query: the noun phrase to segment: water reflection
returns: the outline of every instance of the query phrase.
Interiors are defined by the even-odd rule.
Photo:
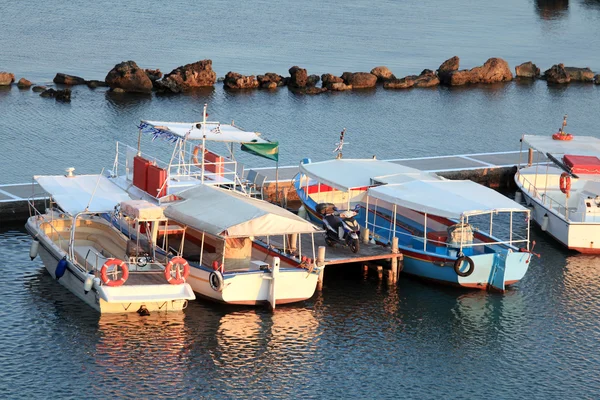
[[[569,4],[569,0],[535,0],[535,9],[539,17],[544,20],[556,20],[564,18],[568,15]]]

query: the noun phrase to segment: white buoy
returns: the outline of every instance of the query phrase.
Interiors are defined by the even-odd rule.
[[[101,286],[101,282],[100,278],[96,277],[94,278],[93,279],[93,288],[97,290],[99,290],[100,286]]]
[[[306,209],[305,210],[304,206],[300,206],[300,208],[298,210],[298,216],[303,219],[307,220],[308,218],[306,217],[308,217]]]
[[[545,214],[543,218],[543,220],[541,226],[542,231],[546,231],[548,227],[549,222],[549,218],[547,214]]]
[[[30,255],[31,260],[35,259],[37,257],[39,249],[39,241],[37,240],[33,240],[31,244],[29,255]]]
[[[94,279],[95,279],[94,275],[88,274],[84,282],[84,290],[86,294],[92,289],[94,283]]]
[[[522,199],[522,192],[518,191],[516,191],[515,196],[515,202],[520,203],[521,203]]]

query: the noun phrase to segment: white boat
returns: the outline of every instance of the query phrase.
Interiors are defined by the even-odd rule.
[[[385,245],[392,244],[392,237],[397,237],[400,251],[404,254],[404,273],[439,282],[463,287],[504,291],[506,287],[519,281],[526,274],[532,254],[529,250],[529,210],[495,191],[467,180],[455,181],[394,163],[372,159],[336,159],[322,162],[304,162],[299,165],[300,172],[293,184],[310,218],[319,223],[322,217],[317,211],[319,204],[328,203],[338,208],[357,211],[356,220],[372,234],[372,240]]]
[[[522,139],[523,145],[538,151],[538,155],[545,155],[543,162],[536,162],[529,166],[520,166],[514,180],[523,194],[525,202],[532,210],[532,218],[543,230],[569,249],[583,253],[596,254],[600,253],[600,139],[588,136],[570,135],[561,140],[559,135],[565,135],[562,131],[557,134],[544,136],[536,135],[524,135]]]
[[[202,297],[222,303],[244,305],[269,304],[273,309],[277,305],[301,301],[313,297],[321,269],[315,265],[315,250],[313,234],[319,231],[313,224],[282,208],[262,200],[251,198],[239,192],[206,185],[200,185],[178,193],[179,200],[171,203],[164,203],[164,214],[169,220],[168,224],[158,228],[160,250],[163,254],[170,253],[174,256],[181,256],[190,263],[191,269],[188,281],[195,292]],[[131,232],[132,227],[120,219],[114,223],[126,232]],[[302,235],[308,235],[311,239],[309,248],[302,248]]]
[[[91,307],[102,313],[119,313],[136,312],[143,314],[159,311],[181,311],[195,296],[190,286],[181,279],[180,266],[159,258],[152,250],[152,241],[143,241],[140,235],[136,241],[130,240],[99,215],[112,211],[117,204],[122,203],[125,209],[130,200],[129,196],[102,175],[86,175],[74,176],[71,170],[67,176],[36,176],[35,180],[48,193],[59,208],[50,208],[41,213],[32,206],[36,213],[28,219],[25,227],[34,239],[30,252],[31,259],[39,255],[51,276]],[[129,217],[138,227],[141,222],[148,222],[158,226],[164,218],[160,208],[147,218],[140,215],[133,215]]]

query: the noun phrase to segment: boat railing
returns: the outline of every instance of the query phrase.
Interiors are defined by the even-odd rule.
[[[58,244],[61,249],[63,248],[63,241],[68,244],[69,240],[63,237],[54,225],[54,216],[55,212],[60,212],[60,211],[52,207],[52,202],[50,199],[50,204],[47,204],[45,199],[43,204],[51,208],[47,208],[50,212],[50,218],[48,219],[46,212],[40,212],[35,205],[35,200],[36,196],[32,194],[32,196],[28,198],[28,204],[31,216],[35,216],[38,220],[37,224],[40,231],[46,225],[48,225],[56,236],[58,240]]]
[[[545,190],[543,192],[537,189],[537,187],[523,175],[520,173],[519,178],[522,182],[522,187],[527,193],[541,201],[543,205],[550,209],[555,210],[559,214],[563,216],[568,219],[569,217],[569,210],[567,206],[562,202],[553,198],[547,194]]]
[[[423,251],[427,251],[427,244],[434,244],[440,247],[445,247],[451,249],[456,249],[460,247],[465,248],[471,248],[495,245],[506,245],[519,248],[521,244],[527,244],[528,240],[526,237],[520,236],[513,233],[513,238],[508,240],[484,241],[457,243],[450,243],[446,241],[440,241],[432,239],[429,239],[425,233],[419,235],[411,233],[404,232],[398,229],[394,232],[390,226],[378,225],[372,222],[367,222],[366,227],[372,232],[374,237],[380,241],[383,242],[391,243],[392,236],[402,236],[423,241]],[[376,232],[387,232],[387,236],[383,234]]]
[[[124,176],[131,181],[133,180],[133,159],[137,155],[149,161],[153,164],[167,172],[167,181],[172,181],[181,182],[198,180],[210,184],[237,186],[242,186],[243,179],[239,174],[238,168],[239,168],[238,162],[232,159],[220,156],[216,161],[205,160],[201,162],[194,153],[186,150],[180,152],[169,162],[164,161],[156,157],[143,152],[138,153],[137,149],[121,142],[117,142],[116,149],[116,154],[111,173],[112,176]]]

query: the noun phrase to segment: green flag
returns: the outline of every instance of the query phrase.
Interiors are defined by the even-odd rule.
[[[279,149],[279,143],[275,142],[261,143],[250,142],[246,143],[241,143],[241,150],[245,151],[258,156],[266,158],[271,160],[278,161]]]

